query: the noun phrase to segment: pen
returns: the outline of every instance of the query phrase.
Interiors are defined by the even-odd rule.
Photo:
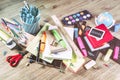
[[[45,48],[46,36],[46,32],[44,31],[42,35],[41,39],[40,52],[42,53],[43,52]]]
[[[41,44],[41,39],[39,42],[38,48],[38,52],[36,57],[36,61],[39,62],[39,57]]]
[[[29,4],[25,1],[24,0],[25,7],[29,10],[30,9]]]
[[[58,34],[57,30],[53,29],[55,30],[51,30],[52,33],[58,42],[59,44],[60,42],[61,46],[64,46],[62,47],[66,48],[66,44],[63,40],[59,33]]]
[[[83,56],[87,57],[85,56],[87,56],[87,51],[85,47],[81,38],[79,37],[77,37],[77,41],[80,49],[81,49]]]

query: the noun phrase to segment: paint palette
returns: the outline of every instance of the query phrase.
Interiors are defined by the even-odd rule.
[[[92,14],[88,11],[87,10],[83,10],[83,11],[78,12],[74,14],[67,16],[62,19],[62,23],[65,25],[74,25],[75,22],[80,22],[84,20],[88,20],[92,18]]]

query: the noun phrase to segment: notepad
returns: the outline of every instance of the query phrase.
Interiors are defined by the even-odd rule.
[[[66,50],[64,51],[62,51],[54,53],[44,53],[44,56],[47,58],[60,59],[58,60],[71,59],[72,57],[72,49],[71,48],[62,34],[60,33],[61,36],[64,41],[65,41],[66,45]],[[48,42],[48,38],[47,41],[46,46],[47,44],[50,48],[50,46]]]
[[[55,53],[65,51],[67,49],[63,47],[56,41],[56,40],[54,36],[51,34],[51,30],[47,31],[45,31],[46,35],[46,39],[48,40],[48,44],[50,47],[50,49],[51,53]]]

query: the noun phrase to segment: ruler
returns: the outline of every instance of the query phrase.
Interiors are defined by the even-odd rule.
[[[72,49],[79,58],[83,58],[83,56],[79,49],[70,37],[63,27],[63,25],[62,24],[56,16],[57,15],[52,15],[54,16],[51,16],[56,25],[57,27],[58,25],[58,28],[62,33],[71,47]]]

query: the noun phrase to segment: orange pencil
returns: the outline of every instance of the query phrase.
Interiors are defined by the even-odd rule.
[[[40,52],[42,53],[43,52],[45,48],[46,36],[46,32],[43,32],[41,39]]]

